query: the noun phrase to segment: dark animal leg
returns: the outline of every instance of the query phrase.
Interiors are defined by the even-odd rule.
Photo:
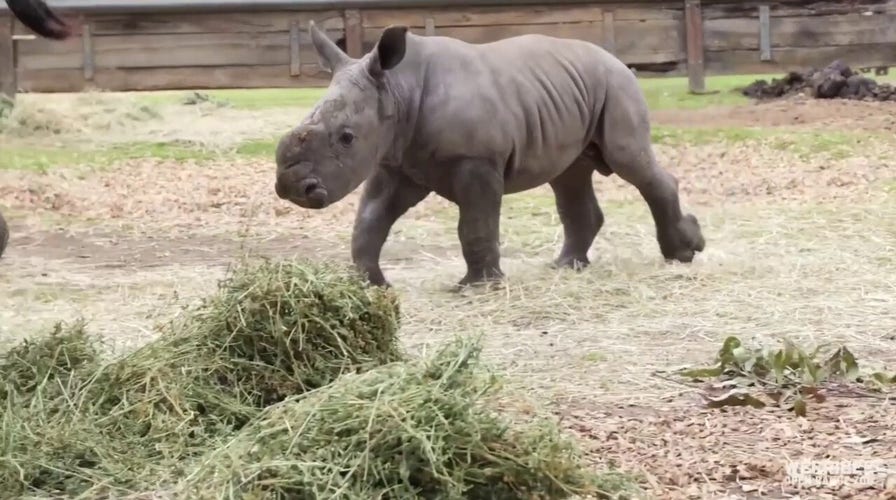
[[[500,267],[499,232],[500,213],[503,194],[503,177],[498,168],[485,162],[473,160],[465,160],[458,168],[450,197],[458,205],[459,211],[458,236],[462,247],[462,253],[467,266],[467,273],[458,285],[462,286],[499,281],[505,276]]]
[[[613,150],[611,145],[609,151],[605,149],[608,163],[615,173],[638,189],[648,205],[655,223],[660,250],[666,260],[675,260],[685,263],[692,262],[696,252],[704,251],[705,243],[698,221],[694,215],[690,214],[683,215],[680,204],[677,179],[670,173],[659,166],[651,149],[637,151]]]
[[[60,18],[41,0],[5,0],[10,10],[19,21],[34,32],[42,37],[51,39],[62,40],[71,36],[71,28],[65,21]]]
[[[397,219],[429,195],[430,190],[418,185],[400,173],[380,168],[367,180],[360,202],[353,230],[351,247],[352,261],[374,286],[390,286],[383,274],[379,264],[381,251],[391,229]]]
[[[589,264],[587,253],[604,222],[604,216],[600,208],[590,179],[595,169],[594,161],[582,155],[565,171],[550,182],[559,216],[564,229],[564,242],[559,256],[554,262],[555,267],[584,268]]]
[[[660,250],[665,259],[691,263],[696,253],[704,249],[705,243],[697,218],[691,214],[683,215],[680,204],[677,179],[658,164],[651,143],[650,124],[647,104],[639,88],[632,77],[631,85],[614,87],[605,100],[594,141],[599,149],[591,152],[598,154],[613,173],[637,188],[648,205],[655,223]],[[606,171],[596,168],[600,173],[607,175]]]

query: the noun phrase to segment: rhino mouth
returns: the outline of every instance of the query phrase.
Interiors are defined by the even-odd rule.
[[[321,209],[326,207],[329,203],[328,191],[319,180],[313,177],[309,177],[297,182],[278,178],[275,184],[275,191],[278,197],[306,209]]]

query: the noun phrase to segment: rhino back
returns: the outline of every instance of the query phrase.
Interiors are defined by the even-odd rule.
[[[626,76],[634,83],[634,76],[621,62],[599,47],[584,41],[554,38],[533,34],[477,45],[442,37],[412,37],[415,64],[425,68],[421,73],[420,96],[412,146],[415,156],[435,163],[457,157],[476,157],[492,159],[504,166],[507,192],[512,192],[531,188],[550,180],[574,161],[594,135],[610,82],[628,84]]]

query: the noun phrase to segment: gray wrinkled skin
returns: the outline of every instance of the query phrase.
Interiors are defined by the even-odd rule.
[[[564,243],[554,265],[581,268],[588,264],[587,252],[605,220],[590,181],[595,170],[606,177],[614,173],[637,188],[647,203],[654,219],[661,253],[668,260],[690,262],[705,244],[697,219],[680,208],[677,179],[657,164],[650,142],[650,126],[646,102],[630,69],[594,43],[531,34],[478,45],[446,37],[420,37],[401,26],[386,27],[374,50],[359,59],[350,58],[312,24],[312,40],[323,64],[334,73],[326,94],[301,124],[281,138],[277,151],[276,191],[279,197],[308,209],[321,209],[339,201],[366,181],[352,235],[352,260],[374,285],[388,286],[379,264],[381,250],[395,221],[432,192],[458,205],[459,212],[458,235],[468,270],[460,285],[500,280],[499,223],[502,195],[528,190],[549,182],[564,230]]]

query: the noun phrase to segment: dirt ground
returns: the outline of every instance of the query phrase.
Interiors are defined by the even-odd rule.
[[[736,335],[746,342],[776,345],[784,336],[809,347],[823,342],[846,343],[863,365],[896,371],[896,137],[866,140],[852,155],[798,154],[763,141],[656,147],[661,162],[680,179],[683,203],[701,220],[708,247],[691,265],[662,263],[648,209],[635,189],[616,178],[593,178],[607,221],[592,250],[592,266],[581,273],[551,270],[547,265],[559,249],[562,232],[548,187],[506,198],[502,221],[502,253],[508,281],[504,289],[457,294],[448,290],[464,273],[456,234],[456,208],[440,199],[428,198],[398,222],[384,250],[384,271],[403,297],[404,337],[408,348],[419,349],[457,333],[482,332],[490,360],[557,413],[582,438],[595,464],[613,464],[641,476],[650,498],[892,498],[896,489],[896,419],[889,399],[843,395],[812,406],[804,419],[784,411],[745,408],[714,410],[705,408],[696,390],[653,372],[691,365],[710,365],[725,336]],[[304,211],[277,199],[273,193],[272,161],[196,165],[135,159],[107,170],[57,168],[45,173],[0,172],[0,200],[13,233],[7,255],[0,261],[0,339],[7,342],[48,329],[55,321],[83,316],[114,350],[129,349],[153,337],[152,325],[213,288],[231,261],[245,253],[284,257],[296,254],[346,260],[357,194],[322,212]],[[673,126],[743,126],[896,132],[896,106],[855,102],[791,101],[730,108],[652,113],[656,123]],[[786,481],[788,459],[889,460],[892,476],[860,490],[855,484],[800,490]]]

